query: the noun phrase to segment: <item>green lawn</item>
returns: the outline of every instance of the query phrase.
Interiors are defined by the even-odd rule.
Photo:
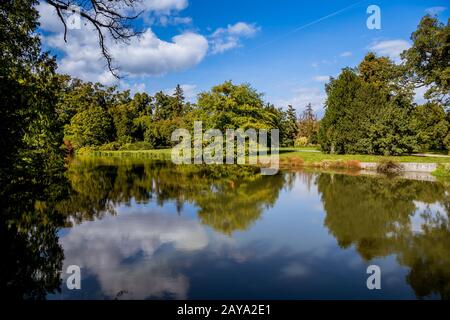
[[[407,162],[430,163],[450,163],[450,157],[430,157],[408,156],[391,156],[389,157],[373,155],[345,155],[327,154],[320,152],[309,152],[305,151],[293,150],[290,152],[284,150],[280,152],[280,159],[298,158],[302,159],[304,163],[312,163],[324,161],[344,161],[355,160],[361,162],[378,162],[384,159],[389,160],[400,162]]]
[[[402,156],[393,156],[389,157],[372,155],[344,155],[326,154],[318,151],[316,147],[308,147],[304,148],[280,148],[280,161],[287,161],[290,159],[301,159],[306,164],[317,163],[323,161],[344,161],[355,160],[361,162],[378,162],[384,159],[400,162],[438,163],[450,163],[450,157]],[[164,158],[170,159],[171,153],[171,149],[155,149],[157,150],[115,151],[91,151],[88,155],[98,156],[121,157]]]

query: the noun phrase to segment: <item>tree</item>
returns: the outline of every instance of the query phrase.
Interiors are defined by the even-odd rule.
[[[108,142],[112,141],[113,125],[111,117],[104,109],[98,106],[92,106],[87,109],[75,115],[71,120],[70,124],[66,126],[65,131],[66,131],[66,135],[65,139],[71,141],[75,148],[78,148],[86,146],[99,146]]]
[[[353,70],[347,68],[343,70],[337,79],[332,79],[325,87],[327,95],[325,116],[322,118],[319,134],[319,142],[323,151],[333,153],[346,153],[346,145],[351,144],[351,135],[356,133],[353,127],[356,123],[352,120],[352,113],[350,108],[354,103],[354,99],[362,84],[361,81]]]
[[[314,144],[318,142],[317,136],[319,128],[319,123],[317,117],[314,113],[311,103],[309,103],[306,107],[299,119],[298,124],[298,137],[305,137],[309,143]]]
[[[155,94],[154,99],[154,115],[153,117],[155,121],[164,120],[170,119],[171,118],[175,116],[174,107],[176,107],[178,102],[175,97],[168,95],[161,91]]]
[[[400,68],[392,63],[389,59],[384,57],[378,58],[370,52],[356,70],[344,69],[337,79],[333,79],[326,87],[327,94],[326,109],[325,115],[321,122],[319,137],[321,146],[325,152],[348,153],[362,153],[390,155],[413,151],[417,146],[414,134],[410,125],[410,119],[413,108],[412,99],[413,95],[411,87],[401,85],[404,80],[404,74]]]
[[[420,149],[425,151],[428,150],[442,150],[446,148],[444,141],[449,131],[449,123],[446,118],[446,114],[442,106],[436,103],[428,103],[416,107],[413,112],[412,117],[412,126],[413,130],[416,134],[416,138]]]
[[[173,111],[176,117],[182,115],[184,107],[185,101],[184,93],[182,87],[178,84],[176,87],[173,95],[174,99]]]
[[[413,43],[411,47],[402,54],[402,58],[405,60],[409,75],[416,87],[427,87],[425,97],[441,103],[448,108],[450,104],[450,18],[445,26],[437,18],[426,15],[420,22],[416,31],[410,36]]]
[[[297,120],[296,112],[292,105],[289,105],[288,108],[284,114],[284,119],[282,126],[282,145],[289,146],[294,146],[294,143],[299,131]]]
[[[226,127],[234,129],[241,128],[245,130],[249,128],[260,129],[268,129],[275,128],[277,119],[277,115],[265,108],[261,93],[259,93],[248,84],[234,85],[231,81],[215,86],[209,91],[200,93],[197,104],[193,117],[197,120],[203,120],[203,128],[213,128],[225,131]]]
[[[1,96],[0,117],[0,147],[2,151],[0,158],[0,182],[2,189],[19,176],[30,178],[33,174],[41,175],[63,165],[63,154],[60,149],[62,142],[62,131],[55,108],[60,83],[55,73],[56,65],[55,61],[46,54],[41,53],[40,41],[35,32],[37,25],[38,14],[34,7],[37,1],[19,1],[1,1],[0,6],[0,69],[0,92]]]

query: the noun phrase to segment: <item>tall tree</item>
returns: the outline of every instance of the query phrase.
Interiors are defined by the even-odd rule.
[[[173,94],[174,100],[173,111],[176,116],[180,116],[182,114],[185,101],[184,92],[182,88],[178,83],[175,89]]]
[[[450,18],[446,25],[440,22],[437,18],[426,15],[420,22],[416,31],[410,36],[413,43],[411,47],[402,54],[402,58],[405,60],[410,76],[416,87],[423,87],[427,88],[425,97],[441,103],[448,108],[450,104]]]
[[[311,102],[305,108],[300,117],[298,123],[299,133],[298,131],[298,136],[307,138],[309,143],[313,144],[317,144],[317,136],[319,127],[319,123],[316,115],[315,115]]]
[[[416,147],[416,141],[410,125],[411,113],[413,109],[412,99],[413,95],[411,88],[401,85],[404,80],[404,74],[400,68],[392,63],[389,59],[384,57],[379,58],[370,52],[356,70],[344,69],[337,79],[333,79],[326,87],[328,97],[326,103],[326,112],[321,124],[319,137],[322,148],[325,152],[348,153],[365,153],[390,155],[413,151]]]
[[[286,146],[292,147],[299,132],[299,128],[298,127],[296,111],[293,107],[292,105],[289,105],[287,111],[286,109],[283,125],[282,134],[283,132],[282,139],[282,144]]]
[[[0,92],[1,96],[0,117],[0,147],[2,151],[0,158],[0,177],[2,186],[13,180],[13,175],[37,172],[43,173],[52,168],[62,164],[62,154],[59,149],[62,142],[62,131],[55,109],[59,87],[59,82],[55,73],[56,65],[55,61],[46,54],[41,53],[40,41],[35,32],[37,25],[38,14],[34,7],[37,1],[18,1],[1,1],[0,6],[0,68]]]

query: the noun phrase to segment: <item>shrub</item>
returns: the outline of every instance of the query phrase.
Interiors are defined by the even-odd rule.
[[[350,160],[346,161],[338,160],[322,160],[316,165],[322,168],[329,169],[360,169],[360,162],[356,160]]]
[[[119,142],[111,142],[106,144],[105,144],[99,147],[98,150],[103,151],[115,151],[120,149],[121,145]]]
[[[397,162],[390,160],[381,160],[377,165],[376,170],[378,173],[391,174],[397,174],[401,173],[403,169],[401,165]]]
[[[308,138],[306,137],[298,137],[295,141],[294,146],[297,147],[304,147],[308,145]]]
[[[97,148],[88,146],[84,147],[82,147],[78,149],[76,153],[80,155],[85,154],[87,154],[97,150]]]
[[[130,143],[125,144],[121,146],[118,150],[130,151],[141,150],[149,150],[154,149],[152,144],[147,142],[141,141],[140,142]]]

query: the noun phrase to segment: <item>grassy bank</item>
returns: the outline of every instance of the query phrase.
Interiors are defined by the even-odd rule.
[[[319,151],[314,147],[309,147],[307,148],[280,148],[280,162],[302,163],[305,165],[317,164],[323,162],[379,162],[385,160],[390,160],[396,162],[436,163],[441,164],[450,163],[450,157],[438,157],[416,156],[392,156],[362,155],[348,155],[326,154]],[[171,149],[154,149],[152,150],[131,150],[109,151],[91,151],[84,153],[84,155],[116,157],[131,157],[154,158],[165,158],[170,159],[171,153]]]
[[[439,165],[438,168],[431,174],[439,178],[450,178],[450,165],[446,164],[448,165]]]
[[[290,159],[297,158],[302,160],[305,164],[309,164],[324,161],[348,161],[371,162],[379,162],[383,160],[389,160],[399,162],[433,163],[450,163],[450,157],[443,157],[409,156],[390,156],[364,155],[347,155],[327,154],[320,152],[311,152],[294,149],[290,152],[285,151],[280,153],[280,162],[284,159]]]

